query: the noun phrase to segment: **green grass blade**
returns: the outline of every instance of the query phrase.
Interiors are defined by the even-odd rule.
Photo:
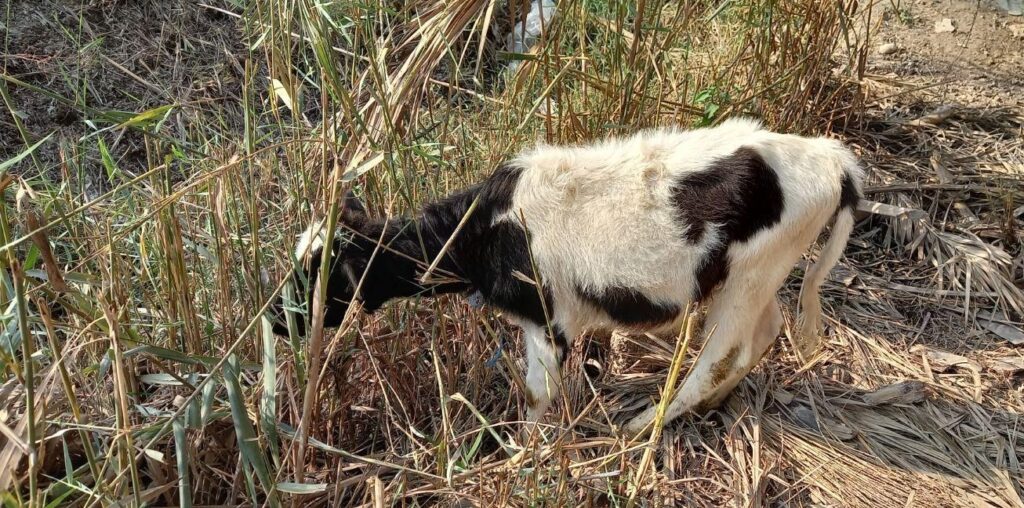
[[[121,171],[118,167],[106,144],[101,137],[97,137],[97,145],[103,166],[107,174],[108,181],[112,183],[121,177]]]
[[[2,175],[10,168],[17,164],[22,160],[29,156],[38,148],[52,137],[54,133],[51,133],[12,158],[0,163],[0,175]]]
[[[275,336],[272,330],[271,322],[264,316],[261,323],[262,327],[263,362],[263,391],[260,408],[260,422],[261,430],[268,443],[274,464],[279,466],[280,462],[279,453],[279,440],[276,429],[276,419],[277,407],[276,403],[277,367],[277,359],[275,347]]]
[[[173,434],[175,446],[176,464],[178,471],[179,480],[178,484],[179,498],[179,503],[182,508],[191,508],[192,504],[192,490],[189,472],[189,458],[188,449],[184,424],[180,418],[176,418],[172,423]]]
[[[280,506],[276,493],[276,486],[272,478],[265,456],[258,445],[258,437],[250,420],[246,406],[245,399],[239,379],[239,364],[236,356],[232,354],[224,366],[224,384],[226,388],[239,449],[243,459],[254,471],[268,497],[268,503],[272,506]]]

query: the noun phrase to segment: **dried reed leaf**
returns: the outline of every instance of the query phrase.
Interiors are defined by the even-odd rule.
[[[1024,332],[1017,326],[1011,323],[1004,313],[998,315],[992,312],[978,311],[979,323],[986,329],[1000,337],[1015,345],[1024,344]]]
[[[876,202],[864,199],[858,203],[857,210],[879,215],[884,215],[889,217],[913,220],[918,220],[927,217],[927,213],[922,210],[903,207]]]
[[[1005,356],[1003,357],[990,359],[986,361],[986,366],[991,370],[1004,374],[1012,375],[1024,371],[1024,357],[1018,356]]]
[[[939,373],[948,371],[950,368],[961,367],[974,371],[980,371],[980,366],[975,362],[963,356],[947,352],[931,349],[922,345],[916,345],[911,348],[910,352],[916,354],[920,354],[926,357],[932,370]]]
[[[64,279],[63,275],[50,246],[49,238],[42,226],[46,221],[41,218],[38,212],[35,209],[29,208],[24,211],[26,224],[31,232],[31,239],[34,245],[39,249],[47,275],[47,281],[55,292],[62,293],[67,291],[68,287]]]
[[[861,396],[861,399],[866,403],[873,406],[888,404],[912,404],[920,402],[926,399],[928,394],[925,384],[919,381],[904,381],[886,386]]]

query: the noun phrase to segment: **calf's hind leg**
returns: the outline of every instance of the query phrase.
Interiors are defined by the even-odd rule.
[[[685,412],[719,403],[756,364],[775,338],[782,324],[782,315],[774,295],[766,302],[754,306],[760,312],[750,313],[749,299],[745,298],[741,287],[725,287],[712,303],[704,329],[712,330],[701,353],[667,408],[664,420],[666,424]],[[625,425],[624,432],[635,435],[646,429],[654,420],[656,408],[652,406]]]
[[[724,382],[717,386],[712,393],[701,403],[701,407],[713,408],[718,406],[731,392],[742,379],[753,369],[770,346],[778,337],[783,324],[783,318],[781,310],[776,299],[772,298],[761,314],[757,327],[752,337],[751,348],[752,354],[748,355],[743,365],[739,365],[736,370],[739,374],[735,377],[730,378],[728,382]]]

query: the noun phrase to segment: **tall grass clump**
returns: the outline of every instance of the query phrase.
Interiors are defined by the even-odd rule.
[[[526,441],[517,432],[522,414],[516,332],[494,316],[450,298],[393,304],[371,318],[352,313],[340,329],[323,329],[317,298],[296,304],[313,323],[308,336],[275,337],[264,314],[269,300],[305,292],[281,282],[297,261],[289,254],[293,237],[313,219],[335,218],[344,192],[356,187],[376,214],[399,214],[480,178],[516,150],[532,142],[573,143],[658,125],[705,126],[737,114],[755,115],[773,127],[810,133],[857,121],[865,43],[860,3],[853,1],[621,2],[563,1],[530,53],[509,54],[504,42],[530,4],[484,0],[385,2],[318,2],[307,0],[235,0],[190,7],[233,19],[244,50],[230,55],[229,102],[169,100],[125,113],[5,73],[0,88],[28,90],[76,110],[89,131],[83,136],[35,139],[26,132],[16,157],[3,164],[0,253],[3,327],[0,343],[0,488],[5,506],[406,505],[469,503],[480,506],[656,503],[715,504],[731,494],[666,476],[660,457],[672,457],[675,438],[635,443],[616,437],[613,424],[624,407],[608,407],[607,388],[583,375],[580,350],[571,359],[565,396],[550,418],[559,424]],[[659,372],[682,366],[684,353],[666,344]],[[218,53],[197,32],[187,46]],[[123,137],[138,140],[133,156],[120,153]],[[16,120],[18,105],[4,101]],[[174,63],[187,74],[189,59]]]

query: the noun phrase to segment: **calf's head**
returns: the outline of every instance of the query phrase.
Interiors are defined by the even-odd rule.
[[[358,301],[366,312],[374,312],[390,299],[418,295],[433,290],[417,282],[427,262],[416,229],[416,222],[406,219],[375,220],[369,217],[364,206],[350,193],[346,198],[335,235],[330,245],[325,245],[327,233],[324,223],[316,223],[299,236],[295,254],[299,264],[291,273],[291,282],[296,294],[295,301],[290,301],[282,295],[271,310],[275,333],[288,334],[285,311],[296,311],[292,315],[300,335],[304,334],[307,322],[312,322],[312,312],[302,312],[313,308],[315,288],[324,262],[328,263],[326,280],[321,289],[324,293],[324,327],[335,327],[341,324],[345,314],[353,300]]]

